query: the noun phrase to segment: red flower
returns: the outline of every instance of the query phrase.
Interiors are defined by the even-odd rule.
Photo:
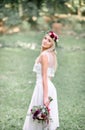
[[[49,31],[48,34],[55,42],[58,41],[58,35],[53,32],[54,31]]]

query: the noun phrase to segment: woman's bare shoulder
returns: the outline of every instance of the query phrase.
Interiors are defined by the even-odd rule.
[[[42,53],[41,51],[40,57],[40,61],[44,61],[47,60],[48,62],[48,59],[47,52],[43,51]]]
[[[44,52],[41,52],[40,57],[43,58],[48,58],[47,52],[46,51],[42,51]]]

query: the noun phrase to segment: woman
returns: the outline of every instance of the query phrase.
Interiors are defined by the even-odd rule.
[[[56,130],[59,126],[58,108],[57,99],[57,95],[56,90],[51,80],[52,76],[53,78],[57,67],[57,62],[56,58],[55,45],[58,40],[58,36],[52,31],[49,31],[44,37],[42,41],[41,50],[41,52],[39,56],[36,60],[34,66],[33,71],[36,72],[36,85],[33,94],[31,102],[29,106],[29,107],[26,118],[24,123],[23,130]],[[48,125],[45,126],[45,124],[36,122],[37,121],[33,121],[32,117],[30,116],[31,110],[33,106],[37,106],[40,105],[45,105],[45,106],[50,108],[50,116],[52,119],[53,120],[49,122]],[[49,101],[49,97],[50,97],[54,100],[51,102]]]

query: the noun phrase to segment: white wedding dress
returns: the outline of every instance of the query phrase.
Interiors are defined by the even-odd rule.
[[[31,109],[33,106],[42,105],[43,105],[43,93],[42,78],[42,74],[41,70],[42,72],[41,64],[36,62],[34,65],[33,70],[35,73],[36,71],[36,83],[32,97],[31,102],[28,109],[26,117],[23,128],[23,130],[56,130],[59,125],[58,109],[57,96],[56,90],[52,82],[49,77],[53,77],[54,75],[54,68],[50,67],[49,66],[47,74],[48,76],[48,92],[49,96],[53,98],[52,103],[51,101],[49,106],[50,110],[50,114],[52,121],[50,121],[50,123],[48,125],[40,123],[36,121],[33,121],[32,117],[30,115]],[[48,59],[49,60],[50,60],[49,56]]]

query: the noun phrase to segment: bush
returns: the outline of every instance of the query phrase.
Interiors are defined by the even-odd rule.
[[[60,24],[61,22],[64,26],[68,26],[68,29],[71,29],[77,32],[83,32],[85,27],[85,21],[80,19],[80,17],[78,20],[77,16],[71,16],[73,15],[67,17],[60,19],[59,18]]]

